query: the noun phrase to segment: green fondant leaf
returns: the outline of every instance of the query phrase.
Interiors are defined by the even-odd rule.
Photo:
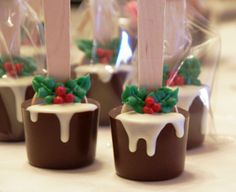
[[[85,75],[87,76],[80,77],[77,81],[77,84],[83,89],[87,92],[91,87],[91,79],[89,75]]]

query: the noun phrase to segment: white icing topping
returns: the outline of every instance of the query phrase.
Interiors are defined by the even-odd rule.
[[[25,98],[26,91],[28,86],[29,86],[33,83],[32,82],[33,77],[21,77],[16,79],[10,78],[4,78],[0,79],[0,87],[5,87],[10,88],[13,92],[15,98],[16,106],[16,111],[17,119],[19,122],[23,122],[22,121],[21,104],[24,102]]]
[[[178,87],[179,89],[179,100],[177,104],[180,107],[186,110],[188,112],[195,98],[199,96],[205,107],[202,115],[203,118],[202,119],[201,125],[202,129],[201,128],[201,133],[204,134],[207,132],[207,110],[209,107],[209,87],[207,86],[198,86],[191,85],[187,85]]]
[[[89,73],[90,74],[97,74],[100,80],[105,83],[109,82],[111,79],[113,74],[119,71],[125,71],[130,72],[132,68],[131,66],[127,65],[121,65],[117,70],[114,66],[102,64],[92,64],[88,65],[84,65],[78,66],[75,70],[77,77],[79,77]]]
[[[190,111],[189,110],[195,98],[199,96],[200,98],[203,102],[206,107],[210,106],[209,105],[209,91],[207,86],[198,86],[190,85],[187,85],[178,87],[179,89],[179,100],[177,104],[180,107],[186,110],[186,111]],[[172,89],[176,89],[176,87],[172,87]]]
[[[33,122],[37,122],[38,120],[38,115],[39,113],[50,114],[55,114],[57,117],[60,123],[60,134],[61,140],[64,144],[65,143],[69,141],[70,123],[71,119],[75,113],[80,113],[88,111],[93,111],[97,109],[97,106],[93,104],[85,103],[75,103],[71,104],[53,105],[33,105],[27,108],[27,112],[28,110],[30,113],[31,121]]]
[[[128,135],[129,141],[129,150],[134,153],[137,149],[137,144],[139,139],[143,139],[146,141],[147,149],[147,156],[151,156],[155,155],[156,147],[156,143],[159,136],[159,135],[166,125],[169,123],[173,124],[174,127],[176,131],[176,136],[181,139],[184,135],[184,128],[185,118],[182,114],[178,113],[157,114],[153,115],[147,114],[139,114],[133,111],[125,113],[120,114],[115,118],[121,121]]]

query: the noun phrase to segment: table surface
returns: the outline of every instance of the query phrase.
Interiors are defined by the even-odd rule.
[[[216,127],[218,135],[214,137],[208,137],[203,147],[188,152],[187,155],[185,171],[180,177],[172,180],[161,182],[138,182],[126,180],[116,176],[114,168],[113,157],[113,153],[111,143],[111,134],[109,129],[99,129],[98,137],[97,156],[96,160],[94,164],[85,168],[76,170],[64,171],[46,170],[32,167],[27,162],[26,152],[24,143],[0,143],[0,192],[24,192],[53,191],[62,192],[79,191],[88,192],[93,191],[100,192],[114,192],[127,191],[131,192],[152,191],[169,191],[173,192],[178,191],[185,192],[205,192],[214,191],[212,192],[232,191],[236,190],[236,131],[236,115],[235,110],[236,102],[235,98],[236,86],[236,58],[235,49],[236,41],[235,36],[236,32],[235,23],[221,24],[219,31],[222,36],[222,59],[216,81],[216,85],[212,101]]]

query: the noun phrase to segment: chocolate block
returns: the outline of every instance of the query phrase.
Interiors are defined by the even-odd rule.
[[[26,144],[28,159],[30,164],[37,167],[53,169],[69,169],[82,167],[90,164],[94,161],[95,157],[96,146],[97,132],[98,123],[100,106],[95,100],[89,99],[89,103],[96,105],[98,107],[93,111],[89,111],[74,113],[70,121],[69,134],[69,139],[67,142],[63,142],[60,138],[60,130],[61,126],[58,118],[56,114],[42,113],[38,113],[38,118],[36,122],[32,122],[30,113],[27,109],[31,104],[31,100],[26,101],[22,106],[25,129],[26,140]]]
[[[129,139],[127,134],[121,121],[116,119],[116,116],[121,113],[121,107],[113,109],[110,113],[111,124],[112,130],[112,135],[114,152],[114,156],[116,171],[117,175],[128,179],[142,181],[158,181],[170,179],[176,177],[182,173],[184,169],[186,148],[187,143],[188,127],[188,112],[185,111],[179,108],[179,112],[184,115],[185,119],[184,126],[184,136],[181,138],[176,137],[175,129],[171,122],[167,124],[161,132],[156,142],[156,153],[152,156],[148,156],[146,153],[146,144],[143,139],[138,140],[137,149],[134,153],[129,150]]]

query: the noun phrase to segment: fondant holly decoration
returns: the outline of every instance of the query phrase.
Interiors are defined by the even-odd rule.
[[[108,44],[104,45],[98,44],[98,45],[95,51],[96,51],[94,56],[93,54],[94,48],[92,40],[80,40],[76,41],[76,43],[79,49],[84,52],[87,58],[89,59],[93,59],[95,63],[110,64],[115,64],[116,60],[118,56],[119,51],[121,42],[120,39],[116,38],[118,39],[114,39]]]
[[[1,58],[0,56],[0,79],[3,75],[7,75],[14,78],[18,76],[20,77],[25,76],[29,76],[33,74],[36,70],[36,63],[33,58],[29,57],[26,57],[14,56],[10,58],[6,56],[2,56]]]
[[[199,60],[196,57],[192,56],[184,60],[184,61],[180,69],[177,73],[177,74],[174,73],[169,71],[169,69],[168,65],[165,65],[164,70],[164,76],[163,78],[165,83],[169,86],[173,86],[192,85],[197,85],[197,86],[201,85],[201,81],[198,78],[200,74],[201,70],[200,69],[201,65]]]
[[[87,92],[90,88],[91,87],[91,83],[90,76],[84,76],[80,78],[73,80],[69,80],[63,84],[64,83],[59,83],[55,82],[55,80],[49,77],[40,76],[36,76],[33,80],[32,84],[33,88],[36,93],[38,98],[44,99],[45,103],[48,104],[53,104],[74,103],[78,103],[85,98]]]
[[[172,90],[168,88],[161,88],[155,91],[148,94],[146,89],[142,88],[138,89],[137,86],[131,85],[132,86],[127,86],[125,90],[122,94],[122,100],[123,104],[125,104],[131,107],[135,112],[140,113],[152,114],[157,113],[168,113],[172,111],[178,100],[178,89],[174,90]]]

